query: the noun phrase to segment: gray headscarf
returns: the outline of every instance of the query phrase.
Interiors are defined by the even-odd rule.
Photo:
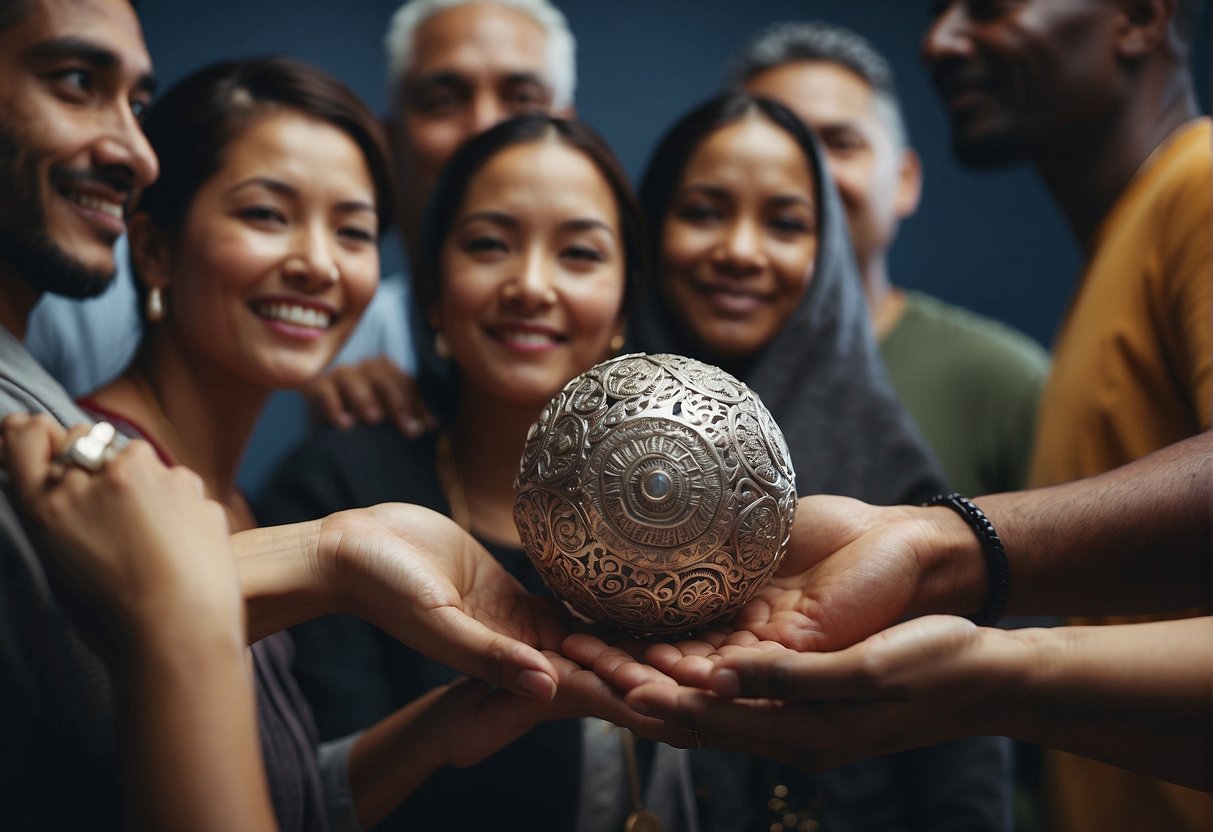
[[[816,181],[819,237],[814,274],[797,309],[775,339],[742,367],[727,367],[760,395],[784,433],[796,472],[798,494],[827,493],[856,497],[877,504],[917,503],[945,490],[943,472],[895,395],[887,379],[872,331],[841,203],[812,136],[792,113],[775,102],[735,92],[711,99],[684,117],[665,135],[651,161],[641,186],[641,203],[654,239],[651,274],[629,309],[630,336],[635,349],[651,353],[674,352],[709,361],[664,298],[659,286],[660,234],[669,203],[690,157],[709,134],[755,110],[791,134],[805,152]]]

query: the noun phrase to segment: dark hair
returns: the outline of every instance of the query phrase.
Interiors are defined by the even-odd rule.
[[[134,210],[148,215],[157,228],[173,236],[179,231],[199,188],[222,167],[227,150],[256,120],[271,112],[292,111],[326,122],[349,136],[362,151],[374,185],[379,231],[390,227],[393,203],[393,183],[386,143],[380,122],[362,100],[345,85],[319,68],[285,57],[262,57],[212,64],[179,81],[154,103],[143,122],[144,131],[160,162],[160,176],[141,193]],[[142,317],[147,288],[141,280],[134,280],[139,312]]]
[[[143,122],[144,131],[162,166],[159,178],[142,193],[135,209],[150,216],[157,228],[173,233],[181,228],[197,190],[222,167],[226,150],[255,120],[268,113],[283,110],[296,111],[334,126],[352,139],[364,155],[374,185],[380,230],[390,227],[393,188],[385,140],[378,120],[361,99],[340,81],[320,69],[289,58],[263,57],[215,64],[198,71],[176,84],[154,103]]]
[[[33,9],[36,0],[0,0],[0,32],[24,21]],[[129,0],[131,6],[137,10],[139,5],[139,0]]]
[[[676,122],[662,137],[648,164],[640,189],[640,205],[649,231],[650,257],[647,272],[652,279],[660,280],[660,271],[663,227],[670,202],[682,179],[685,168],[702,143],[715,132],[752,114],[758,114],[787,133],[801,149],[807,167],[813,175],[815,203],[818,207],[818,235],[824,236],[821,193],[823,176],[819,166],[815,140],[809,130],[794,113],[776,101],[744,92],[733,91],[721,94],[696,107]]]
[[[435,185],[423,215],[419,242],[412,252],[413,284],[416,296],[414,307],[414,332],[423,392],[430,405],[445,417],[454,403],[455,385],[451,364],[434,354],[427,309],[440,298],[442,251],[473,178],[497,155],[512,147],[539,141],[549,137],[585,155],[602,175],[611,189],[618,207],[625,266],[625,305],[642,275],[646,260],[641,213],[624,168],[604,140],[594,130],[580,122],[537,113],[519,116],[500,123],[463,144],[443,170]]]

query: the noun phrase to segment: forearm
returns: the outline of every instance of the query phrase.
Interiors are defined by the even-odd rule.
[[[1213,434],[1207,432],[1105,474],[1054,487],[976,497],[973,502],[989,517],[1004,543],[1010,570],[1008,612],[1022,614],[1136,614],[1185,609],[1208,604],[1211,581],[1210,515],[1213,510]],[[988,575],[977,539],[961,518],[946,507],[911,509],[910,531],[921,566],[922,579],[910,613],[919,614],[938,612],[967,615],[980,608],[988,591]]]
[[[231,540],[242,590],[246,601],[249,643],[321,615],[341,611],[332,578],[333,566],[321,551],[321,520],[279,526],[253,529],[232,535]]]
[[[1211,708],[1213,704],[1213,619],[1205,618],[1100,627],[1066,627],[1015,632],[1031,656],[1007,703],[992,703],[990,729],[1023,740],[1065,750],[1186,786],[1209,790],[1212,782],[1210,768]]]
[[[444,764],[438,733],[441,729],[433,713],[449,687],[443,687],[432,690],[365,731],[353,746],[349,760],[349,783],[356,816],[363,829],[370,829],[404,801]]]
[[[259,747],[252,676],[240,626],[218,627],[197,624],[173,632],[164,627],[141,641],[115,673],[124,776],[132,828],[152,830],[267,830],[276,828]]]

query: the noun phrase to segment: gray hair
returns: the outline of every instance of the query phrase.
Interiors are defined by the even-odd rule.
[[[740,88],[757,75],[795,61],[817,61],[835,64],[852,72],[864,81],[874,92],[876,113],[888,130],[894,146],[900,150],[908,145],[908,135],[895,87],[894,73],[889,63],[865,38],[851,30],[818,21],[788,21],[774,24],[756,33],[744,49],[734,58],[726,78],[728,88]]]
[[[488,3],[515,10],[528,16],[541,26],[545,33],[546,55],[553,88],[553,105],[556,109],[572,105],[576,81],[575,42],[564,14],[547,0],[411,0],[401,6],[392,17],[384,42],[387,55],[389,90],[394,100],[404,79],[411,67],[415,30],[428,19],[441,11],[473,3]]]

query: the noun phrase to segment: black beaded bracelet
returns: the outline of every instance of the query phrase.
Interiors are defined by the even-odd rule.
[[[1009,565],[1003,544],[993,525],[983,511],[970,500],[957,492],[939,495],[927,501],[924,506],[946,505],[957,512],[974,531],[980,543],[988,570],[989,592],[985,605],[969,619],[980,626],[991,626],[997,623],[1004,613],[1009,593]]]

